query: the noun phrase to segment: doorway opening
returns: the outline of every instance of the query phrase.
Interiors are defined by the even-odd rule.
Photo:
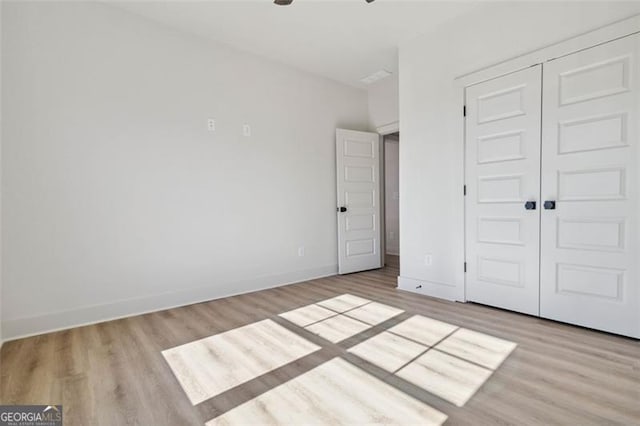
[[[338,274],[345,274],[381,268],[386,265],[392,272],[399,273],[399,256],[400,252],[399,235],[399,136],[397,122],[392,128],[378,129],[378,133],[336,128],[336,160],[338,251]]]
[[[399,268],[400,256],[399,203],[399,150],[400,136],[399,132],[396,132],[383,136],[383,158],[384,182],[383,186],[384,212],[384,263],[386,267]]]

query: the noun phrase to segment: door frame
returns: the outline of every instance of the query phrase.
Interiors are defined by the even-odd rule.
[[[376,128],[376,132],[382,136],[390,135],[390,134],[398,132],[400,131],[399,121],[395,121]]]
[[[385,136],[398,132],[400,131],[399,121],[395,121],[385,125],[377,127],[376,131],[380,136],[379,144],[380,148],[379,159],[380,157],[380,189],[381,221],[381,234],[380,243],[381,263],[384,267],[386,263],[386,213],[385,209],[386,203],[386,195],[385,184],[386,180],[385,157]]]
[[[385,203],[386,199],[385,182],[386,174],[384,157],[385,159],[385,136],[399,132],[400,126],[398,120],[384,125],[377,127],[373,133],[377,133],[379,138],[378,142],[379,148],[378,156],[379,164],[379,178],[378,187],[379,195],[378,200],[380,207],[380,234],[379,245],[380,261],[383,268],[385,266],[386,254],[386,220]]]
[[[466,302],[467,284],[466,268],[467,252],[466,241],[467,237],[466,220],[466,195],[464,191],[466,184],[466,118],[464,114],[465,108],[467,87],[506,75],[540,64],[544,67],[544,63],[589,48],[635,34],[640,33],[640,13],[633,16],[599,28],[594,30],[511,59],[488,67],[462,74],[454,79],[460,113],[457,126],[461,143],[462,169],[458,179],[461,183],[460,194],[457,205],[462,210],[461,225],[463,230],[461,243],[462,251],[461,256],[465,265],[461,270],[463,286],[463,298],[462,302]]]

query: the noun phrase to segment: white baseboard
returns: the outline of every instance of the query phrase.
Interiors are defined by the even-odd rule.
[[[422,280],[399,276],[398,279],[398,289],[447,300],[454,301],[464,301],[464,289],[458,286],[453,284],[439,283],[430,281]]]
[[[4,342],[41,334],[123,318],[223,298],[330,276],[337,274],[337,265],[330,265],[322,267],[268,276],[228,283],[222,286],[203,287],[159,294],[147,297],[122,300],[105,304],[87,306],[76,309],[31,317],[5,320],[3,324],[3,334]]]

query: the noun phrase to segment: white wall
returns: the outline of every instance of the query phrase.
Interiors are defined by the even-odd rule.
[[[368,87],[368,99],[370,123],[373,129],[392,123],[397,122],[399,118],[399,99],[398,74],[393,74],[373,84]]]
[[[3,2],[0,0],[0,350],[3,343],[2,306],[3,294],[2,283],[2,276],[1,272],[2,268],[2,212],[2,163],[1,161],[2,143],[2,74],[2,16]],[[0,365],[2,361],[0,353]]]
[[[336,269],[335,127],[368,130],[367,92],[351,88],[160,26],[106,5],[84,2],[9,2],[3,6],[3,181],[3,327],[7,338],[233,294],[334,273]],[[252,124],[253,137],[241,137],[242,123]],[[207,117],[217,119],[217,132],[207,132]],[[306,246],[306,257],[298,257],[298,246]]]
[[[454,81],[456,77],[568,38],[640,12],[640,2],[617,3],[611,2],[503,2],[495,4],[485,4],[472,11],[449,22],[435,31],[401,45],[399,55],[400,77],[400,132],[402,139],[400,150],[400,215],[401,275],[399,282],[400,288],[415,289],[415,285],[422,285],[422,292],[441,297],[462,300],[464,296],[464,243],[462,187],[463,183],[462,100]],[[425,255],[432,255],[432,266],[426,266]]]
[[[399,241],[400,237],[399,230],[399,140],[397,136],[390,136],[384,137],[385,148],[384,157],[385,195],[385,230],[386,232],[385,245],[386,254],[399,255]]]

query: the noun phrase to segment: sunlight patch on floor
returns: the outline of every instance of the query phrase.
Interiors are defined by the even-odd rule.
[[[305,356],[321,348],[269,319],[268,319],[163,351],[162,353],[174,374],[193,405],[197,404],[241,384]]]
[[[460,407],[464,406],[469,400],[516,347],[515,343],[452,325],[423,316],[414,316],[397,325],[349,349],[349,352],[391,373],[420,388]]]
[[[278,315],[281,317],[301,327],[305,327],[319,321],[338,315],[337,313],[333,311],[314,304],[312,304]]]
[[[457,326],[419,315],[415,315],[391,328],[388,331],[417,342],[429,347],[435,345],[454,331],[458,329]]]
[[[344,294],[316,303],[319,305],[332,310],[336,312],[341,313],[365,304],[366,304],[372,301],[356,296],[348,294]]]
[[[348,294],[344,294],[339,296],[322,301],[280,314],[279,316],[333,343],[337,343],[354,336],[372,327],[390,319],[404,312],[403,310],[356,296]]]
[[[493,370],[497,369],[502,363],[517,346],[515,343],[477,332],[466,329],[459,329],[448,338],[439,343],[435,348],[441,351],[457,357],[463,359],[470,361]]]
[[[404,312],[403,310],[379,303],[373,302],[349,311],[343,314],[371,325],[375,325],[379,324]]]
[[[387,384],[341,358],[335,358],[285,383],[270,390],[206,423],[206,426],[249,424],[294,425],[328,425],[399,424],[441,425],[448,418],[445,414]]]
[[[397,376],[435,395],[460,407],[464,406],[468,401],[492,374],[491,370],[446,354],[436,350],[429,350],[417,359],[396,373]]]
[[[349,349],[348,351],[369,362],[389,372],[394,372],[410,362],[426,350],[424,346],[388,332],[383,332]]]
[[[338,315],[322,321],[321,321],[306,327],[305,329],[333,343],[337,343],[360,333],[370,328],[371,326],[362,322],[342,315]]]
[[[238,422],[290,424],[414,423],[442,424],[447,416],[340,358],[333,359],[221,415],[207,424],[233,424]],[[515,343],[419,315],[415,315],[349,348],[348,352],[429,393],[437,396],[459,407],[464,406],[499,367],[516,347]],[[261,321],[163,351],[163,355],[192,404],[198,404],[321,349],[316,345],[270,319]],[[402,314],[404,310],[348,294],[339,296],[279,314],[284,319],[332,343],[338,343]]]

